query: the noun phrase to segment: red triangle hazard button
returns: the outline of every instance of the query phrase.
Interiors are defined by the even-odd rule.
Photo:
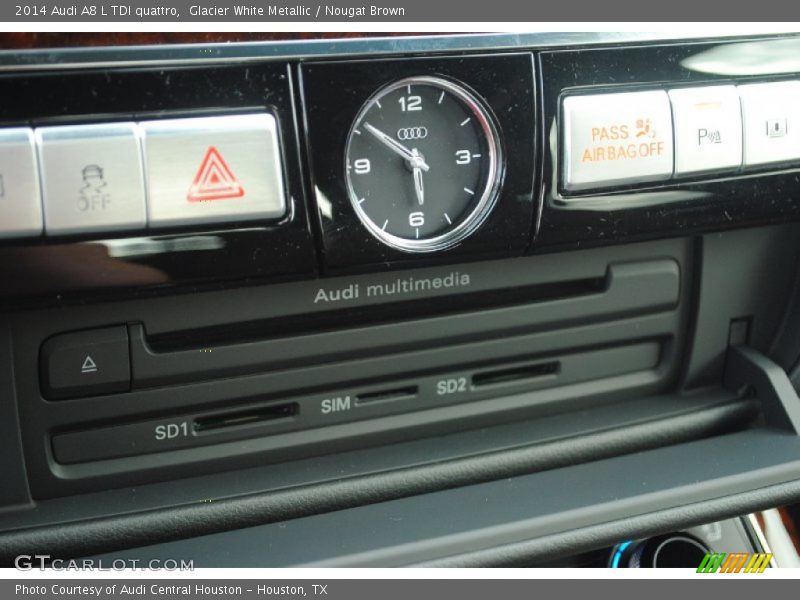
[[[234,175],[219,151],[216,147],[210,146],[206,152],[187,195],[187,201],[192,202],[203,202],[241,197],[246,193]]]

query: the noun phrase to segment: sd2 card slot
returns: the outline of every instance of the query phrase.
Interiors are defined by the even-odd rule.
[[[526,365],[511,367],[478,372],[472,375],[472,384],[474,388],[484,387],[493,385],[527,381],[538,379],[558,374],[560,367],[559,361],[550,361],[548,362],[542,362]]]

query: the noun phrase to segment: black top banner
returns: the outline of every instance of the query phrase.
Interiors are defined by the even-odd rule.
[[[166,1],[142,0],[123,3],[118,0],[106,0],[91,2],[75,2],[71,0],[36,1],[1,3],[0,8],[0,21],[35,23],[115,22],[134,23],[161,22],[245,22],[256,23],[311,22],[332,23],[365,22],[399,23],[408,22],[483,22],[488,23],[511,22],[646,22],[657,21],[766,22],[779,20],[783,23],[800,19],[800,4],[776,0],[762,0],[756,3],[727,3],[722,11],[720,3],[709,0],[678,0],[643,3],[637,0],[562,0],[558,2],[526,2],[518,0],[458,0],[431,2],[427,0],[315,0],[305,1],[245,0],[241,1],[175,0]]]

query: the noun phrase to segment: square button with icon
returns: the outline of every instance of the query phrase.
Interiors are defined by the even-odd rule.
[[[44,200],[45,231],[49,234],[70,234],[102,231],[107,232],[145,228],[146,220],[145,183],[137,127],[135,123],[112,123],[106,124],[45,127],[36,129]]]
[[[562,103],[564,187],[569,191],[580,190],[631,183],[669,179],[673,173],[673,132],[670,103],[667,93],[663,90],[567,96]]]
[[[712,171],[738,169],[742,163],[742,125],[739,95],[735,86],[709,86],[669,90],[669,95],[672,106],[675,141],[675,175]]]
[[[154,228],[210,223],[279,219],[286,214],[287,206],[284,190],[282,160],[276,120],[270,113],[160,120],[142,123],[148,190],[148,225]]]
[[[114,326],[56,335],[46,340],[41,349],[40,361],[42,391],[45,398],[52,400],[124,392],[130,389],[130,359],[127,327],[123,325]]]
[[[738,87],[742,104],[742,113],[744,124],[744,166],[755,166],[764,164],[794,161],[800,159],[800,82],[794,81],[743,85]]]

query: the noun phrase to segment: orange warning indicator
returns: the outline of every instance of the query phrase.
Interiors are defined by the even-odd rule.
[[[635,160],[661,156],[666,151],[665,142],[658,139],[656,130],[650,118],[635,118],[633,127],[623,123],[618,123],[602,126],[594,126],[590,128],[591,143],[582,148],[581,155],[581,163],[628,160]]]
[[[245,191],[216,147],[210,146],[207,150],[187,195],[187,201],[192,202],[201,202],[236,198],[244,195]]]

